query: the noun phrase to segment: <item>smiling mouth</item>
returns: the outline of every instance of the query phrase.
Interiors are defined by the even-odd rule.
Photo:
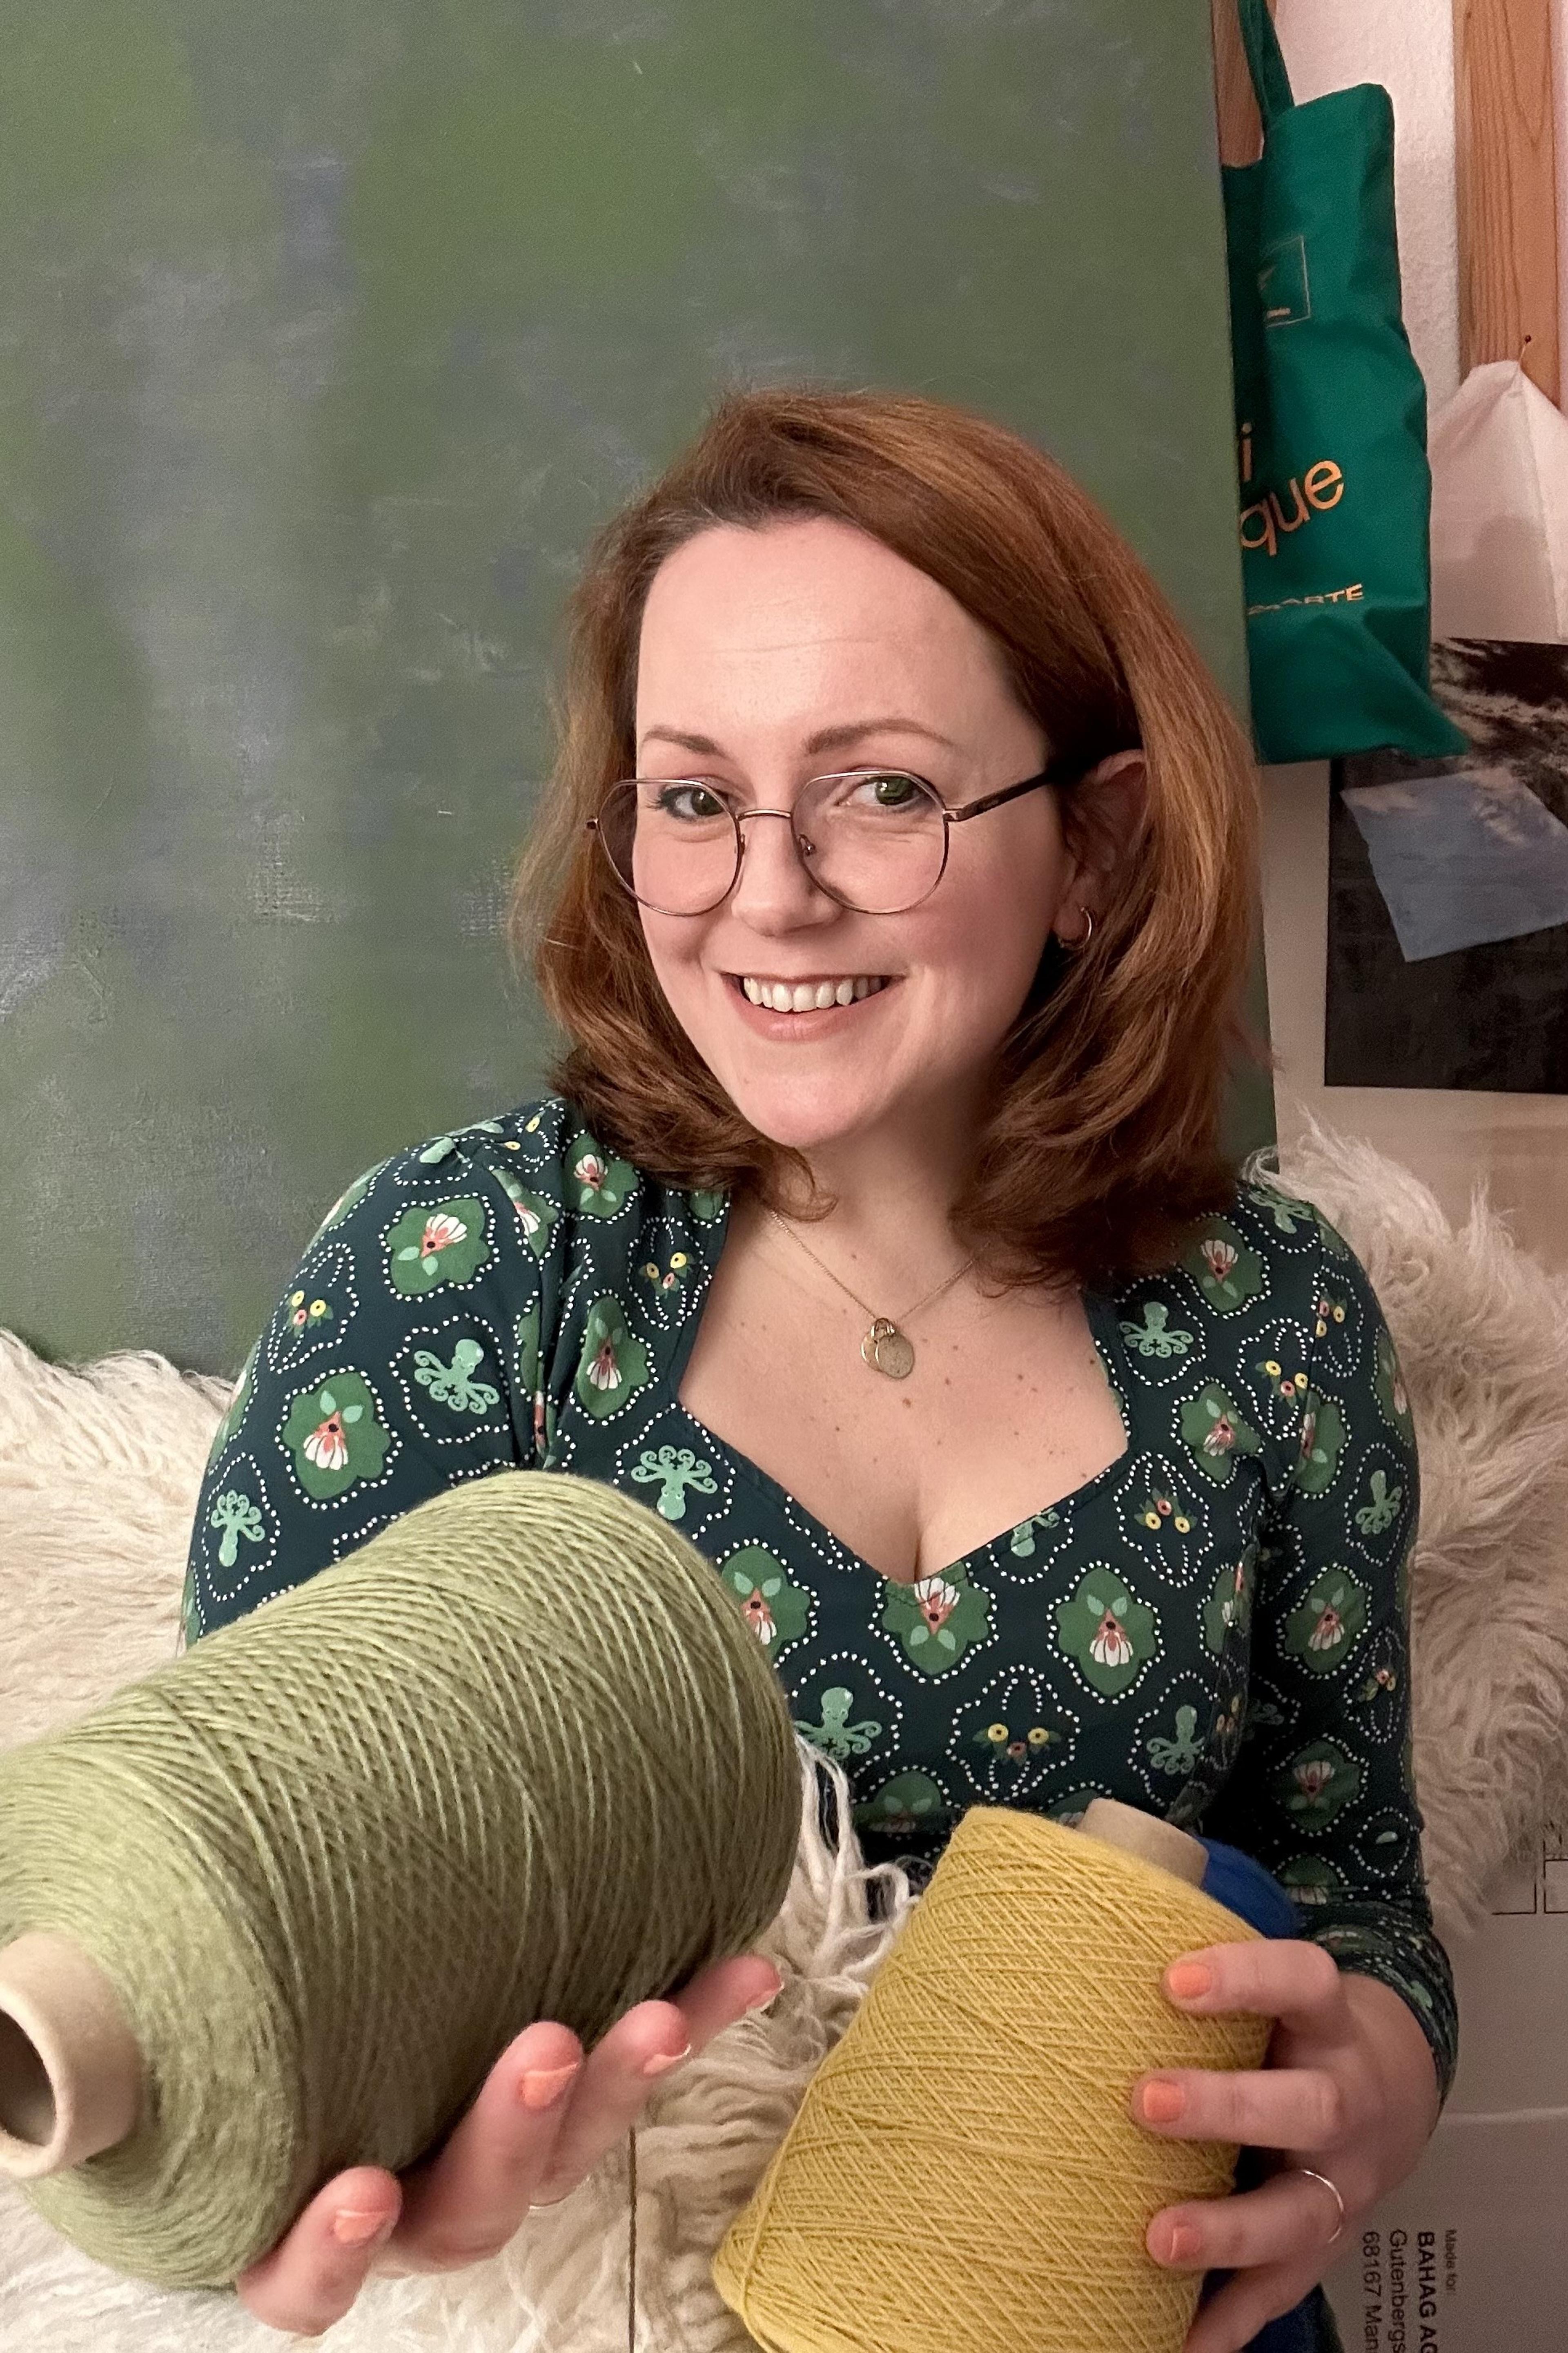
[[[760,1009],[795,1014],[843,1007],[884,990],[896,976],[874,975],[824,976],[813,979],[792,982],[749,975],[727,974],[730,984]]]

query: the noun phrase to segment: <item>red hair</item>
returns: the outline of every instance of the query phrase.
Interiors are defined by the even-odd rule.
[[[1053,758],[1076,771],[1121,748],[1142,746],[1148,768],[1144,819],[1117,866],[1087,951],[1047,950],[1001,1054],[1001,1079],[953,1216],[954,1229],[1002,1282],[1097,1282],[1169,1265],[1196,1219],[1226,1204],[1237,1172],[1218,1144],[1222,1094],[1232,1053],[1268,1059],[1240,1021],[1239,995],[1253,944],[1258,822],[1256,771],[1247,740],[1150,573],[1090,500],[1051,459],[996,423],[923,396],[783,387],[731,393],[666,472],[598,532],[570,601],[555,766],[515,881],[509,929],[515,955],[531,958],[544,1004],[571,1041],[550,1075],[603,1140],[645,1171],[680,1187],[752,1187],[776,1202],[784,1162],[805,1163],[744,1122],[676,1021],[652,972],[637,909],[584,826],[612,782],[634,773],[637,657],[645,600],[656,572],[675,549],[704,529],[827,515],[864,530],[942,585],[991,636],[1019,704],[1043,729]],[[1082,841],[1086,815],[1070,783],[1058,789],[1068,846]]]

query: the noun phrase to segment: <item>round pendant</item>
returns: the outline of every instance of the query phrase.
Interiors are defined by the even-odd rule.
[[[877,1318],[868,1330],[861,1342],[861,1355],[866,1363],[889,1377],[899,1379],[906,1378],[914,1367],[915,1353],[911,1343],[889,1319]]]

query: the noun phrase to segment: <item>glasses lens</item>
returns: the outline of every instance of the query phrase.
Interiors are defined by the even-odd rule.
[[[941,804],[932,788],[916,776],[895,770],[871,769],[816,778],[803,791],[795,808],[795,825],[803,862],[822,887],[847,906],[865,913],[899,913],[916,904],[933,892],[943,870],[946,830]]]
[[[705,913],[720,904],[734,882],[738,863],[738,834],[727,804],[713,788],[698,780],[635,779],[614,785],[599,814],[598,832],[611,863],[623,883],[643,905],[672,914]]]

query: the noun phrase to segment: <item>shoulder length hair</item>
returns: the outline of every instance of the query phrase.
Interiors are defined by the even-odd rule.
[[[558,755],[514,882],[508,928],[515,957],[530,960],[545,1006],[570,1041],[549,1075],[603,1141],[665,1183],[693,1188],[750,1187],[781,1204],[787,1162],[805,1163],[744,1122],[675,1019],[651,970],[637,908],[584,828],[610,785],[635,773],[635,692],[641,617],[653,575],[676,548],[704,529],[827,515],[862,529],[941,584],[992,637],[1016,694],[1070,776],[1121,748],[1142,747],[1148,770],[1144,815],[1118,860],[1087,951],[1048,946],[1002,1050],[998,1082],[952,1224],[994,1281],[1068,1285],[1157,1271],[1178,1255],[1194,1220],[1230,1198],[1237,1170],[1219,1146],[1222,1093],[1232,1052],[1268,1059],[1241,1021],[1238,999],[1252,945],[1258,816],[1256,768],[1244,733],[1146,567],[1062,467],[1013,432],[968,411],[916,396],[793,386],[731,392],[664,474],[598,531],[566,609],[566,664],[554,707]],[[1085,841],[1089,818],[1070,782],[1058,800],[1069,848]]]

